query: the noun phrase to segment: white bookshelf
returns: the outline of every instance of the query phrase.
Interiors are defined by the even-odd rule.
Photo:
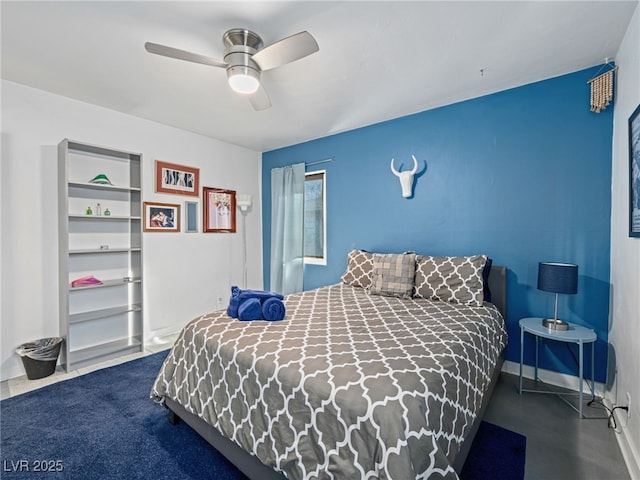
[[[65,139],[58,145],[59,228],[60,335],[65,339],[60,361],[68,371],[127,354],[141,351],[143,347],[142,284],[141,154],[111,149]],[[103,283],[96,285],[71,286],[74,280],[91,274]],[[112,184],[98,184],[89,182],[100,173],[106,175]]]

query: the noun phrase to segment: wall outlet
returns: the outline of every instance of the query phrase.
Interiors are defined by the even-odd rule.
[[[217,310],[224,308],[224,302],[223,297],[218,296],[216,300],[216,309],[219,309]]]
[[[627,403],[627,419],[630,419],[631,417],[631,397],[629,392],[626,393]]]

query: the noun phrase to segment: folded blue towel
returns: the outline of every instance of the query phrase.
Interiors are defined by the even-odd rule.
[[[243,321],[256,320],[262,319],[262,306],[260,300],[256,298],[247,298],[249,299],[242,300],[238,308],[238,319]]]
[[[227,308],[227,314],[233,318],[237,318],[238,314],[238,308],[240,304],[240,300],[239,296],[241,289],[236,286],[231,286],[231,295],[228,307]]]
[[[236,296],[232,295],[230,299],[229,304],[227,308],[227,313],[230,317],[235,318],[237,318],[238,314],[238,308],[240,304],[240,299]]]
[[[283,295],[274,292],[258,290],[242,290],[238,289],[239,291],[237,296],[241,299],[256,298],[262,300],[269,298],[277,298],[281,300],[284,298]],[[232,292],[233,295],[233,289]]]
[[[231,286],[231,295],[227,309],[227,314],[233,318],[239,318],[240,307],[243,305],[246,300],[252,299],[256,299],[260,302],[271,299],[283,300],[283,295],[274,292],[258,290],[243,290],[236,286]],[[253,306],[244,307],[248,309],[255,309],[255,302],[251,302]],[[282,318],[278,318],[279,314],[276,313],[274,320],[279,320]],[[255,318],[242,318],[242,320],[251,320]],[[260,315],[259,319],[263,319]]]
[[[285,316],[286,311],[284,303],[281,299],[274,297],[263,300],[262,305],[262,315],[265,320],[272,321],[276,321],[283,320]]]

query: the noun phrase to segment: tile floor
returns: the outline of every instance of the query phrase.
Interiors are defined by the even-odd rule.
[[[66,373],[59,365],[53,375],[41,379],[29,380],[25,375],[0,382],[0,400],[24,393],[59,381],[65,380],[97,370],[103,368],[115,365],[170,348],[173,344],[178,334],[155,338],[147,344],[142,352],[123,356],[119,358],[96,364]]]

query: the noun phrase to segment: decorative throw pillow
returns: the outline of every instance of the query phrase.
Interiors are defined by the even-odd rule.
[[[373,261],[373,266],[372,281],[369,293],[378,295],[393,296],[405,298],[411,298],[414,285],[416,253],[405,253],[403,254],[374,254]]]
[[[415,298],[423,298],[467,305],[482,306],[484,297],[483,284],[483,270],[487,261],[487,255],[479,255],[463,257],[435,257],[418,255],[416,262],[415,287],[413,293]]]
[[[349,252],[347,259],[347,268],[341,278],[342,282],[347,285],[358,287],[367,288],[371,287],[371,283],[373,268],[373,254],[363,250],[353,250]]]

